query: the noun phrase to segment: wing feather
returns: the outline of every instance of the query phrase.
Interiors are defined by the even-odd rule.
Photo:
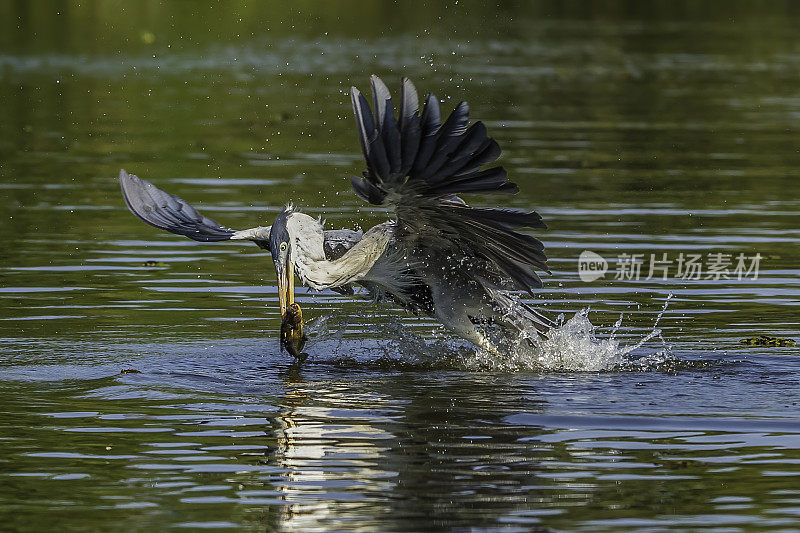
[[[371,109],[366,99],[354,86],[351,90],[351,96],[355,112],[358,131],[363,153],[367,163],[368,171],[377,182],[381,183],[390,173],[390,168],[382,136],[377,128]]]
[[[498,159],[501,153],[500,147],[494,139],[489,138],[484,144],[468,161],[468,163],[458,170],[453,176],[462,176],[476,171],[485,165],[493,162]]]
[[[424,105],[421,121],[421,137],[419,147],[409,175],[410,180],[416,179],[417,175],[424,170],[428,162],[436,149],[437,133],[441,125],[441,115],[438,101],[433,94],[429,94]]]
[[[398,121],[394,116],[394,107],[388,88],[375,75],[371,79],[375,117],[365,98],[354,87],[351,94],[360,138],[367,166],[363,176],[352,178],[353,187],[358,196],[372,204],[394,206],[398,217],[398,234],[404,237],[407,246],[426,248],[442,253],[457,252],[477,257],[493,266],[497,274],[512,280],[517,288],[529,291],[542,283],[534,268],[548,272],[543,244],[534,237],[515,231],[523,227],[546,228],[540,216],[535,212],[506,208],[471,208],[457,195],[475,193],[491,194],[519,192],[517,185],[507,180],[507,172],[500,166],[482,169],[500,156],[500,149],[480,121],[468,126],[469,106],[461,101],[443,123],[438,99],[431,93],[427,97],[420,117],[418,94],[412,82],[403,77]]]
[[[179,197],[166,193],[148,182],[121,170],[119,178],[124,201],[131,212],[143,221],[155,227],[202,242],[209,242],[229,240],[236,231],[226,227],[209,218],[202,215],[187,202]]]
[[[461,102],[451,114],[437,132],[436,137],[435,149],[431,157],[424,166],[419,171],[416,177],[423,180],[428,181],[430,176],[439,170],[446,161],[451,158],[455,149],[465,134],[469,108],[466,102]]]
[[[428,188],[428,192],[438,195],[442,195],[464,193],[489,193],[496,192],[517,193],[519,190],[516,184],[507,181],[507,173],[503,167],[495,167],[470,175],[448,181],[443,181],[435,185]]]
[[[413,83],[407,78],[402,79],[400,118],[401,146],[401,166],[400,173],[402,177],[407,176],[415,160],[419,148],[421,133],[421,119],[419,115],[419,103],[417,91]]]
[[[389,175],[381,175],[382,181],[392,181],[399,176],[401,169],[401,152],[400,131],[395,117],[393,104],[389,90],[378,76],[373,75],[371,79],[374,105],[377,115],[377,125],[385,150],[389,167]]]
[[[436,183],[453,176],[470,163],[478,152],[489,142],[486,129],[482,122],[477,122],[470,126],[457,148],[451,154],[443,155],[442,160],[435,169],[429,170],[429,174],[426,180],[430,183]],[[435,166],[432,161],[431,167]]]

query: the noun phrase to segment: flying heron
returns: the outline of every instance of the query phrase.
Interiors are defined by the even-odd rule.
[[[513,295],[519,291],[530,293],[543,285],[535,269],[548,272],[543,244],[534,237],[516,231],[521,228],[546,228],[539,213],[515,208],[470,207],[460,196],[473,193],[492,194],[519,192],[501,166],[482,169],[500,157],[500,149],[480,120],[468,126],[468,105],[462,101],[442,124],[438,99],[429,93],[421,111],[415,85],[403,77],[398,117],[388,88],[376,75],[371,78],[374,110],[356,87],[351,88],[351,98],[366,168],[361,177],[350,178],[355,194],[370,204],[393,208],[395,218],[364,231],[324,229],[323,223],[289,204],[271,225],[236,231],[207,218],[182,199],[122,170],[120,174],[122,193],[128,208],[139,218],[152,226],[202,242],[248,240],[270,251],[276,272],[282,318],[294,300],[294,275],[313,290],[329,289],[353,296],[356,285],[364,288],[373,300],[391,302],[413,313],[432,316],[453,332],[477,346],[498,354],[501,344],[496,337],[517,339],[521,333],[544,335],[555,323]]]

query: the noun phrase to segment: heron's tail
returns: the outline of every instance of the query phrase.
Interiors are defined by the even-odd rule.
[[[202,215],[185,200],[161,190],[149,182],[127,173],[123,168],[119,178],[123,197],[127,206],[132,213],[143,221],[155,227],[202,242],[209,242],[230,240],[236,231],[223,226],[215,221]]]

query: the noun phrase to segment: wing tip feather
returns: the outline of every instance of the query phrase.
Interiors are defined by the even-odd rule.
[[[365,119],[375,126],[375,132],[369,132],[388,143],[397,142],[397,146],[375,145],[376,149],[385,149],[386,155],[402,154],[402,170],[415,185],[407,189],[394,189],[405,180],[398,181],[394,175],[383,180],[379,165],[383,153],[365,153],[368,169],[365,178],[352,177],[353,188],[358,196],[370,203],[382,205],[393,190],[395,207],[418,208],[423,218],[430,218],[429,223],[435,226],[437,217],[443,226],[462,227],[458,220],[465,221],[460,215],[454,218],[438,211],[453,195],[471,193],[519,193],[519,186],[508,179],[506,169],[501,166],[480,170],[500,157],[500,146],[488,135],[486,125],[480,120],[468,127],[469,105],[466,101],[459,102],[443,124],[439,100],[434,93],[427,93],[422,103],[412,81],[406,76],[401,77],[399,136],[389,135],[384,129],[384,124],[397,127],[393,105],[384,105],[383,98],[391,104],[391,96],[381,78],[373,74],[370,78],[376,114],[356,87],[350,88],[361,136]],[[481,241],[489,240],[481,253],[519,287],[528,291],[544,285],[535,269],[552,274],[547,266],[542,244],[534,238],[515,231],[519,227],[547,228],[535,212],[513,212],[509,210],[486,220],[486,225],[465,230],[466,234],[454,237],[460,240],[464,239],[479,250]],[[408,155],[410,148],[402,143],[414,140],[413,155]],[[430,170],[429,165],[435,165],[437,170]],[[460,209],[471,209],[466,204]]]

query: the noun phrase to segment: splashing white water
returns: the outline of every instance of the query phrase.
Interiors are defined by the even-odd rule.
[[[505,364],[514,366],[508,369],[519,369],[538,368],[551,370],[594,371],[610,370],[624,361],[624,352],[613,334],[607,338],[598,338],[596,332],[597,328],[588,318],[589,309],[585,309],[579,312],[556,328],[548,332],[546,339],[536,339],[532,342],[522,338]]]
[[[634,343],[625,345],[617,337],[617,331],[622,323],[622,315],[607,335],[589,320],[589,309],[581,310],[567,320],[560,317],[558,326],[549,331],[546,338],[541,338],[535,333],[524,332],[516,339],[506,339],[505,348],[500,355],[476,348],[441,331],[434,337],[422,337],[398,320],[382,318],[381,323],[368,325],[368,340],[357,341],[345,337],[345,332],[360,317],[348,317],[336,312],[308,324],[309,342],[306,347],[313,353],[316,346],[332,353],[335,358],[351,360],[365,350],[374,362],[377,352],[379,362],[402,366],[433,368],[455,368],[478,371],[579,371],[644,370],[674,359],[657,326],[666,309],[672,295],[669,294],[650,331]],[[641,348],[655,337],[661,342],[651,353],[640,357],[633,357],[631,353]],[[360,344],[363,350],[354,350],[354,343]]]

